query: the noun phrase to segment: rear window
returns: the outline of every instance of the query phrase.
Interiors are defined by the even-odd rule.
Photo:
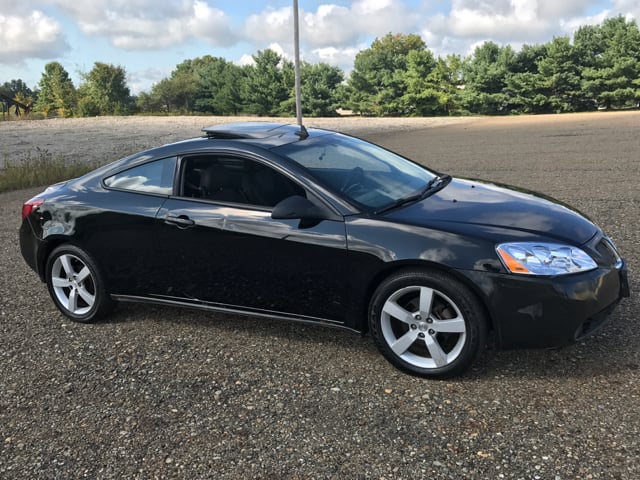
[[[173,188],[173,183],[176,161],[176,156],[167,158],[146,163],[118,173],[105,179],[104,183],[107,187],[111,188],[141,192],[171,195]]]

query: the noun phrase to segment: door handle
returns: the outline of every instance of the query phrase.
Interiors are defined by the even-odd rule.
[[[195,221],[191,219],[185,215],[176,216],[168,215],[165,219],[165,223],[176,225],[180,228],[186,228],[191,227],[195,225]]]

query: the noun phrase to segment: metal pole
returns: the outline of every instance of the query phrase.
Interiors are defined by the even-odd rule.
[[[302,126],[302,116],[301,93],[300,62],[299,43],[299,31],[298,8],[298,0],[293,0],[294,31],[294,40],[295,62],[295,85],[296,107],[296,113],[298,125]]]

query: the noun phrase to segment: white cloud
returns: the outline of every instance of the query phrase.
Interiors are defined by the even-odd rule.
[[[281,45],[276,42],[270,44],[267,48],[277,53],[282,57],[286,58],[290,60],[294,57],[287,55],[285,51]]]
[[[594,0],[589,1],[581,0],[451,0],[450,10],[424,19],[421,34],[427,45],[440,55],[451,53],[468,54],[472,52],[474,46],[490,40],[519,49],[524,44],[544,43],[556,36],[572,34],[579,25],[600,23],[608,16],[614,15],[613,10],[608,10],[603,6],[598,10],[597,6],[610,4]],[[640,12],[640,3],[636,0],[613,0],[621,13],[628,13],[634,9]]]
[[[245,18],[234,17],[231,6],[225,13],[215,0],[0,0],[0,62],[6,69],[34,58],[50,60],[57,59],[69,51],[64,29],[69,28],[68,37],[75,40],[78,29],[89,44],[96,37],[107,39],[117,50],[160,50],[173,60],[178,55],[188,58],[193,52],[176,52],[181,45],[196,46],[198,52],[206,51],[203,44],[221,47],[215,54],[232,56],[241,65],[254,63],[251,54],[269,47],[289,59],[293,57],[293,20],[291,7],[278,8],[264,7],[271,2],[244,2],[244,11],[249,4],[255,13]],[[358,51],[369,47],[373,39],[391,33],[419,33],[436,55],[455,53],[463,55],[471,53],[474,46],[488,39],[518,48],[524,43],[543,43],[558,35],[570,35],[580,25],[601,23],[605,18],[621,14],[640,21],[640,0],[461,0],[412,2],[411,8],[408,0],[357,0],[337,3],[301,0],[300,20],[301,56],[307,62],[325,62],[339,67],[348,72]],[[132,90],[157,78],[138,74],[132,80]],[[241,44],[246,54],[241,56],[237,49],[227,48]],[[124,65],[128,72],[137,70],[135,65]],[[80,60],[90,64],[98,57]]]
[[[255,65],[255,61],[252,55],[250,54],[243,54],[240,59],[235,62],[233,62],[240,66]]]
[[[70,48],[65,40],[60,24],[56,21],[39,10],[34,10],[16,15],[5,16],[0,14],[0,64],[22,63],[29,58],[51,59],[61,56]]]
[[[291,6],[279,9],[274,9],[270,8],[258,14],[250,15],[245,22],[243,35],[247,38],[260,44],[264,44],[281,41],[290,40],[293,35],[293,17]]]
[[[573,17],[566,20],[560,20],[560,25],[563,31],[563,34],[571,36],[579,27],[587,25],[596,25],[601,23],[609,16],[610,12],[608,10],[604,10],[598,14],[590,16],[577,17]]]
[[[454,35],[466,38],[488,37],[503,41],[509,39],[526,37],[530,39],[544,38],[551,24],[539,15],[539,4],[534,0],[511,0],[507,2],[503,1],[490,5],[486,3],[474,4],[467,6],[467,0],[454,0],[448,22],[449,31]]]
[[[331,4],[323,4],[318,6],[315,12],[299,10],[301,43],[306,45],[311,49],[330,47],[339,48],[350,47],[366,38],[379,37],[391,32],[409,32],[417,30],[417,14],[410,12],[402,0],[356,0],[348,7]],[[277,42],[282,45],[290,45],[293,34],[293,13],[291,7],[277,9],[269,8],[259,13],[249,16],[245,23],[244,32],[246,37],[257,43]]]
[[[109,38],[114,46],[126,50],[152,50],[161,49],[183,43],[193,38],[219,46],[228,46],[234,44],[237,38],[231,27],[231,21],[223,11],[212,7],[202,0],[183,0],[176,2],[158,2],[154,0],[95,0],[91,2],[81,2],[77,0],[51,0],[73,18],[85,34]]]
[[[628,21],[632,18],[639,22],[640,22],[640,2],[637,0],[613,0],[612,3],[613,3],[612,12],[615,15],[621,14],[627,17]]]
[[[369,46],[373,38],[383,36],[389,33],[416,33],[419,29],[418,13],[407,8],[403,0],[355,0],[349,7],[332,4],[321,4],[313,11],[299,11],[300,25],[301,58],[309,62],[325,62],[347,71],[351,69],[357,52]],[[281,54],[289,58],[293,58],[293,10],[290,6],[277,9],[269,8],[248,17],[242,30],[244,37],[254,45],[276,44],[282,48]]]
[[[289,60],[293,61],[292,56],[289,56],[279,44],[274,42],[269,45],[263,49],[258,50],[265,50],[269,49],[275,52],[279,55]],[[255,61],[253,57],[254,54],[243,54],[240,59],[234,62],[236,64],[240,66],[255,65]]]

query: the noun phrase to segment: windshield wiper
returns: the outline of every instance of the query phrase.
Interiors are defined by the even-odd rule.
[[[442,175],[436,176],[430,180],[422,190],[421,193],[421,198],[425,198],[430,195],[441,189],[442,187],[446,186],[451,179],[450,175],[444,174]]]
[[[424,188],[417,192],[400,198],[390,204],[375,211],[374,214],[380,214],[392,210],[401,206],[421,200],[429,196],[438,191],[448,184],[451,179],[449,175],[444,174],[444,175],[434,177],[426,184]]]

